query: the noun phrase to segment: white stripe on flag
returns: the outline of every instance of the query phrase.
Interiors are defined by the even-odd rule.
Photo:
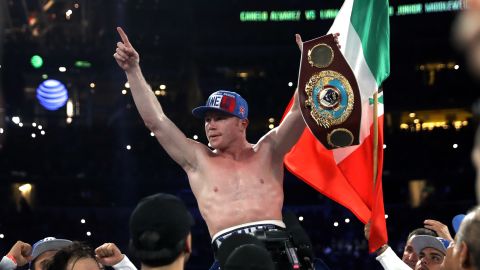
[[[369,100],[378,89],[378,86],[372,73],[365,59],[361,41],[356,31],[350,21],[353,4],[353,0],[346,0],[336,17],[328,33],[340,33],[339,39],[340,49],[354,73],[359,87],[362,106],[362,111],[360,131],[360,145],[370,134],[370,127],[373,122],[373,110],[369,104]],[[335,160],[337,164],[342,161],[359,147],[359,145],[332,150]],[[383,115],[383,105],[378,111],[378,116]]]

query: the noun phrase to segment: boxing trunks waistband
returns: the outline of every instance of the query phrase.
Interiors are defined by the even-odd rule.
[[[262,221],[247,223],[239,225],[222,230],[214,235],[212,238],[212,246],[215,254],[216,254],[223,241],[232,235],[237,234],[249,234],[253,235],[257,231],[274,231],[276,230],[285,231],[286,226],[282,221],[274,220],[265,220]]]

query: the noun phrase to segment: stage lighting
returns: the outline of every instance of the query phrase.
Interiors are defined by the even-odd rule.
[[[30,61],[32,66],[36,69],[41,68],[43,65],[43,60],[41,56],[37,55],[34,55],[32,56]]]

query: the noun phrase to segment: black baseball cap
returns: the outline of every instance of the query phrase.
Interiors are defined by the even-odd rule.
[[[131,243],[135,249],[139,250],[152,251],[159,250],[165,248],[175,248],[178,243],[186,238],[194,224],[194,220],[192,216],[185,206],[184,202],[174,195],[162,193],[158,193],[144,198],[140,201],[132,213],[129,221],[130,231]],[[140,238],[146,232],[155,232],[156,237],[155,244],[146,246],[142,245]]]
[[[220,269],[225,270],[271,270],[275,269],[272,258],[262,242],[254,236],[247,234],[234,234],[223,241],[218,251],[217,257],[220,265]]]

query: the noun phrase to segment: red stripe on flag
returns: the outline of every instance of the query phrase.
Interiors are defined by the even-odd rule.
[[[326,149],[313,135],[307,127],[296,144],[285,157],[284,162],[289,171],[324,195],[337,202],[347,208],[360,220],[364,223],[371,219],[371,235],[368,249],[372,252],[387,242],[387,233],[385,223],[382,187],[383,145],[383,115],[378,118],[379,126],[377,184],[374,191],[373,184],[373,124],[370,128],[370,134],[358,148],[338,164],[334,161],[333,152]],[[292,104],[291,100],[284,114],[289,111]]]

